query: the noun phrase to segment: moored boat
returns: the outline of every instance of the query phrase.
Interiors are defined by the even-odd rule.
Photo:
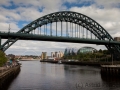
[[[57,62],[60,64],[63,62],[60,60]]]

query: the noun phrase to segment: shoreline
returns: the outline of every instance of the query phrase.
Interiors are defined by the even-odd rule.
[[[0,90],[7,90],[11,82],[17,77],[21,70],[20,66],[21,67],[22,66],[18,65],[13,67],[7,68],[6,68],[0,71]]]
[[[101,65],[111,65],[111,62],[92,62],[88,61],[90,62],[84,61],[62,61],[61,65],[62,64],[66,64],[73,65],[78,65],[87,66],[85,65],[92,66],[96,66],[101,67]],[[40,62],[45,62],[52,63],[59,64],[58,61],[44,60],[40,60]],[[120,61],[116,61],[116,62],[113,63],[115,64],[120,64]]]
[[[30,59],[26,60],[28,59],[25,59],[21,60],[18,61],[39,61],[39,59],[35,59],[31,60]]]

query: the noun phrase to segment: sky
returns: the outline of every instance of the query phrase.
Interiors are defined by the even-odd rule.
[[[18,31],[26,25],[35,20],[43,16],[54,12],[63,11],[72,11],[84,14],[89,17],[95,20],[96,21],[107,30],[107,31],[113,38],[115,37],[119,37],[120,35],[120,0],[0,0],[0,31],[8,31],[9,25],[10,23],[10,27],[11,31],[17,32]],[[106,47],[102,45],[97,45],[77,43],[70,43],[54,42],[36,41],[29,41],[19,40],[9,48],[6,52],[6,54],[25,55],[40,55],[42,51],[43,52],[48,52],[49,56],[50,54],[50,52],[59,51],[64,51],[65,48],[76,48],[78,49],[85,46],[90,46],[96,48],[97,50],[102,49],[106,49]],[[5,41],[7,40],[2,40],[2,45]]]

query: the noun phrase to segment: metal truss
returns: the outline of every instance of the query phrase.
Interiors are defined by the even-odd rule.
[[[37,28],[50,23],[57,22],[55,23],[60,22],[68,22],[76,24],[85,28],[91,32],[93,34],[100,40],[105,40],[114,41],[114,40],[108,32],[99,24],[94,20],[87,16],[80,13],[69,11],[59,11],[61,12],[57,12],[46,15],[35,20],[34,21],[27,25],[17,32],[15,33],[21,33],[28,34]],[[13,44],[18,40],[20,39],[18,38],[13,39],[9,38],[3,45],[2,44],[0,49],[3,51],[5,51]],[[118,45],[104,45],[106,46],[108,50],[114,49],[115,52],[119,52],[120,54],[120,49]],[[62,33],[61,34],[62,36]],[[52,37],[52,34],[51,35]]]

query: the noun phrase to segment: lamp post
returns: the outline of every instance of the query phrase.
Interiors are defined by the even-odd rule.
[[[10,23],[9,25],[8,31],[10,34]]]

